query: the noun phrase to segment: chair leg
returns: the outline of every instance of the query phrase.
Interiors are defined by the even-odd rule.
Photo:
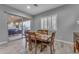
[[[42,52],[46,47],[47,49],[47,45],[46,45],[42,43],[41,44],[41,48],[40,52]]]
[[[76,53],[76,48],[74,46],[74,53]]]
[[[35,54],[37,54],[37,42],[35,42]]]
[[[27,48],[27,40],[26,38],[25,44],[25,48]]]
[[[55,54],[54,44],[51,43],[50,46],[50,53],[51,55],[54,51]]]
[[[32,51],[32,43],[33,42],[29,41],[29,51]]]
[[[54,53],[52,51],[52,45],[50,43],[50,54]]]
[[[42,41],[41,44],[41,48],[40,52],[42,52]]]
[[[25,49],[27,49],[27,42],[25,42]]]
[[[53,46],[53,52],[55,53],[54,43]]]

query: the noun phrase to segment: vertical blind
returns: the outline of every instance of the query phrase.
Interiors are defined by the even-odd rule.
[[[51,15],[53,16],[49,16],[47,17],[41,18],[41,29],[46,29],[53,30],[51,29],[56,30],[57,30],[56,23],[57,19],[57,15]]]

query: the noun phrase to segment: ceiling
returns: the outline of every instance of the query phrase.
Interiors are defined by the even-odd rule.
[[[9,6],[19,10],[29,14],[32,15],[36,15],[49,10],[56,8],[63,5],[64,4],[38,4],[38,7],[35,7],[34,4],[7,4],[7,6]],[[32,7],[29,9],[27,9],[27,5],[28,6]]]

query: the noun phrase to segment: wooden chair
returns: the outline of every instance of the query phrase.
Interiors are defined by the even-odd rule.
[[[41,51],[45,48],[46,48],[48,44],[50,47],[50,53],[53,54],[51,53],[55,52],[54,44],[55,34],[57,32],[53,32],[51,35],[51,37],[44,41],[42,41],[41,47]],[[43,48],[43,46],[44,46],[44,47]],[[52,50],[53,50],[53,51],[52,52]]]
[[[33,48],[32,47],[32,42],[34,42],[35,46],[35,55],[37,52],[37,40],[35,32],[29,32],[29,42],[28,40],[29,44],[29,49],[31,52]]]
[[[74,37],[74,41],[73,39],[74,43],[74,53],[79,53],[79,32],[75,32],[73,33]]]
[[[54,46],[55,42],[54,44],[55,34],[57,32],[53,32],[51,37],[50,48],[50,53],[52,54],[54,51],[55,53],[55,46],[54,48],[55,44]],[[53,52],[52,53],[52,48],[53,48]]]
[[[26,30],[28,31],[25,31],[25,41],[26,45],[25,43],[25,48],[27,48],[27,44],[29,36],[29,34],[30,30]]]

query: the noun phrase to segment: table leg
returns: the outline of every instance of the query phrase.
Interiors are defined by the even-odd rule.
[[[52,55],[52,44],[50,44],[50,52]]]
[[[35,39],[35,54],[37,54],[37,41]]]
[[[32,51],[32,42],[33,41],[29,40],[29,51]]]

